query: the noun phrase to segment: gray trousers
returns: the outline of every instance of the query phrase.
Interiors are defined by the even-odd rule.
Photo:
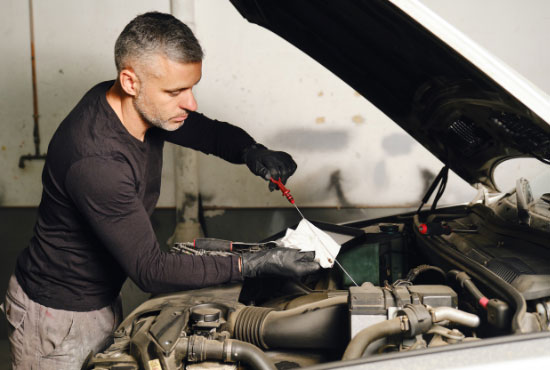
[[[96,353],[106,348],[111,342],[112,338],[111,334],[121,321],[121,308],[120,299],[111,305],[98,310],[86,312],[77,312],[54,309],[38,304],[29,298],[18,283],[16,278],[13,274],[10,279],[3,308],[8,322],[8,332],[13,370],[50,370],[79,370],[90,352]]]

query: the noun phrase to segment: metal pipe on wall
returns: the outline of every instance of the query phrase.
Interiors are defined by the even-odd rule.
[[[38,102],[37,89],[36,66],[35,48],[34,29],[33,7],[32,0],[29,0],[29,12],[30,34],[31,65],[32,75],[32,85],[33,107],[33,119],[34,123],[33,128],[33,138],[35,149],[35,153],[21,156],[19,160],[19,167],[24,169],[26,160],[38,160],[46,158],[45,154],[40,154],[40,144],[39,121],[39,115]]]

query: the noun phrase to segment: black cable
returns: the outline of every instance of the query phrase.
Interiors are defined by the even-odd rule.
[[[427,265],[420,265],[410,270],[404,280],[408,281],[412,283],[419,275],[427,271],[435,271],[439,273],[443,278],[446,282],[447,278],[446,273],[440,268],[435,266]]]
[[[448,172],[449,168],[445,165],[444,170],[445,170],[441,178],[441,182],[438,190],[434,199],[431,209],[431,211],[435,210],[438,202],[445,191],[448,179]]]
[[[440,171],[428,189],[426,193],[422,199],[421,203],[416,213],[418,214],[427,201],[428,201],[438,184],[445,178],[443,182],[438,191],[439,197],[436,194],[436,198],[435,205],[445,189],[448,176],[448,172],[449,168],[446,164]]]
[[[481,299],[486,297],[477,287],[473,282],[469,275],[462,271],[455,270],[451,270],[448,272],[448,276],[457,281],[461,287],[466,289],[476,300],[478,303]]]

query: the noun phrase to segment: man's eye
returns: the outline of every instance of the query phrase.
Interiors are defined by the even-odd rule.
[[[182,89],[171,91],[165,91],[167,92],[169,96],[174,97],[178,96],[180,94],[185,91],[189,89],[190,88],[182,88]]]

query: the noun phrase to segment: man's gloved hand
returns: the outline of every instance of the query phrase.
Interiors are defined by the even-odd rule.
[[[255,174],[269,181],[271,177],[275,179],[281,179],[282,183],[285,184],[288,178],[295,172],[297,165],[288,153],[280,151],[273,151],[260,144],[254,144],[243,151],[243,160],[251,171]],[[270,191],[277,189],[277,185],[270,181],[269,186]]]
[[[243,277],[277,276],[297,278],[310,274],[320,269],[319,263],[313,261],[314,257],[314,252],[302,252],[297,249],[281,247],[274,248],[253,253],[243,253],[241,259],[241,271]]]

